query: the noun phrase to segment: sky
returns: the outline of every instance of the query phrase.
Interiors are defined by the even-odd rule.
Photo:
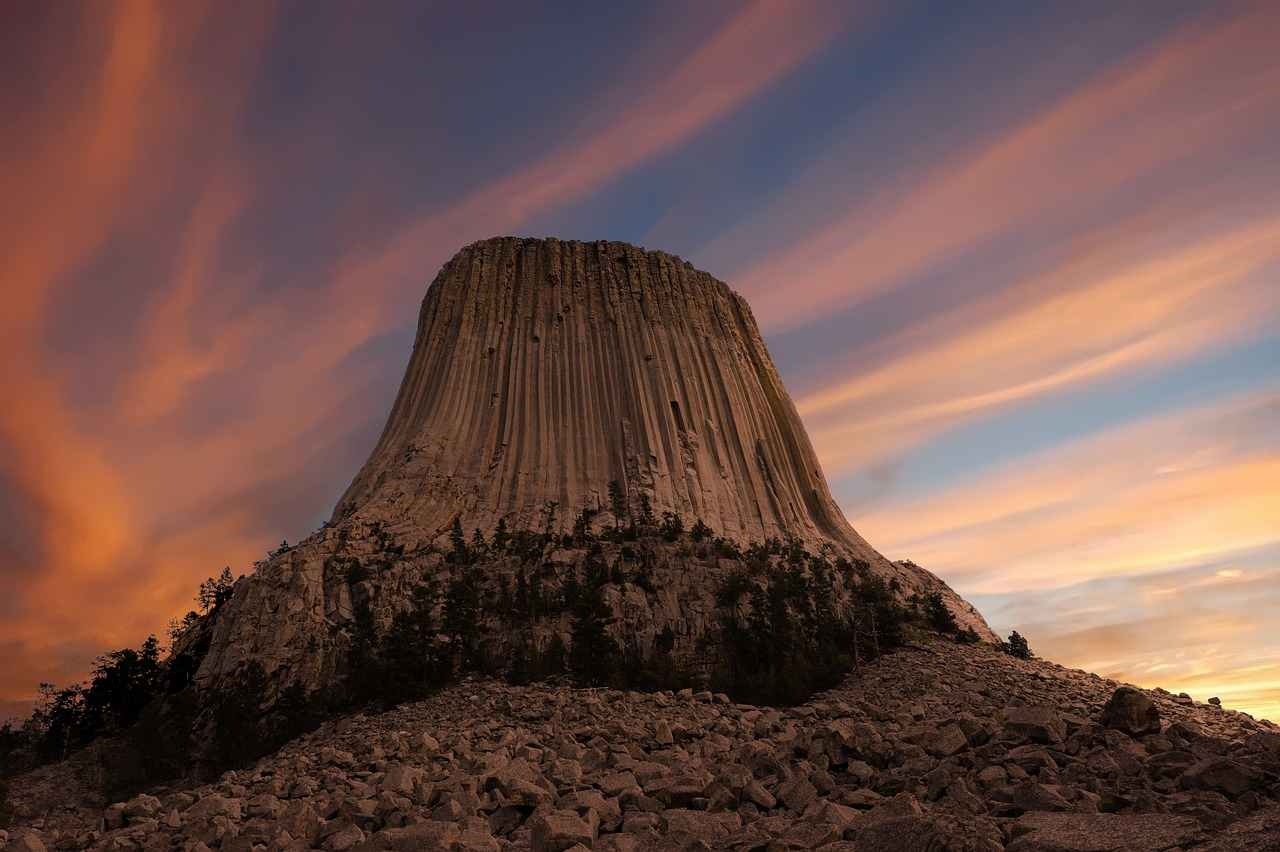
[[[20,707],[40,684],[79,681],[103,651],[136,645],[191,608],[198,583],[229,566],[240,575],[282,540],[299,541],[321,524],[376,442],[409,357],[420,299],[442,263],[470,241],[503,234],[621,240],[678,254],[746,296],[822,461],[832,491],[855,527],[888,557],[919,562],[977,605],[1001,636],[1017,629],[1040,657],[1148,687],[1162,687],[1280,721],[1280,56],[1280,3],[1129,0],[911,2],[764,0],[607,4],[584,2],[2,3],[0,8],[0,709]]]

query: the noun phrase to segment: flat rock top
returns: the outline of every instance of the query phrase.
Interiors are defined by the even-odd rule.
[[[707,693],[653,694],[468,680],[429,699],[374,716],[358,715],[331,722],[248,769],[227,773],[215,783],[107,807],[108,834],[96,833],[104,811],[66,806],[67,768],[53,767],[14,782],[14,796],[36,839],[49,847],[129,848],[128,843],[203,843],[213,850],[247,838],[275,848],[394,849],[429,842],[442,849],[566,849],[578,842],[595,850],[690,849],[827,848],[831,851],[900,848],[904,837],[921,848],[1106,850],[1195,848],[1230,837],[1234,848],[1264,849],[1280,824],[1280,735],[1274,725],[1217,707],[1181,703],[1171,695],[1147,692],[1162,714],[1163,732],[1136,739],[1100,725],[1098,716],[1117,683],[1041,661],[1019,661],[987,648],[938,642],[890,654],[806,705],[790,708],[752,707]]]

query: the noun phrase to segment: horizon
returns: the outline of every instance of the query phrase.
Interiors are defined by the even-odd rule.
[[[1099,2],[1038,6],[759,1],[748,3],[456,7],[266,3],[232,14],[213,4],[14,5],[0,9],[0,119],[10,131],[0,170],[5,205],[0,267],[7,271],[0,322],[0,507],[0,717],[44,682],[79,682],[100,653],[137,645],[192,608],[198,584],[228,565],[239,576],[280,542],[302,540],[322,523],[377,441],[409,357],[420,300],[442,264],[464,245],[502,232],[623,241],[678,255],[747,299],[849,523],[888,559],[916,561],[973,603],[1001,637],[1018,630],[1042,659],[1280,720],[1280,156],[1280,7],[1265,3]]]

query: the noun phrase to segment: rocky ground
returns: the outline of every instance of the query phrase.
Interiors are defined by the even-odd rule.
[[[1120,684],[1041,661],[1021,661],[988,648],[938,641],[894,652],[803,707],[781,709],[747,706],[710,693],[650,694],[467,681],[428,700],[374,716],[353,716],[329,723],[253,766],[197,788],[160,791],[101,809],[73,805],[76,780],[56,766],[15,780],[13,794],[23,825],[0,842],[6,852],[46,849],[325,850],[786,850],[790,849],[859,850],[1280,850],[1280,728],[1239,713],[1164,693],[1122,689]]]

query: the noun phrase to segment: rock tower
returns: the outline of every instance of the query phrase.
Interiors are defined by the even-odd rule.
[[[556,590],[583,564],[582,532],[620,529],[628,520],[676,518],[686,531],[696,523],[743,548],[770,540],[800,545],[809,552],[861,564],[906,595],[937,591],[962,624],[994,638],[979,615],[934,576],[908,563],[890,563],[853,530],[832,498],[812,446],[768,353],[747,303],[725,285],[674,256],[616,242],[585,242],[507,237],[470,244],[445,264],[424,298],[411,360],[381,438],[322,530],[292,549],[276,554],[240,585],[219,617],[199,677],[215,681],[231,676],[247,659],[259,660],[278,683],[320,684],[342,674],[355,618],[362,605],[384,629],[420,588],[443,588],[456,573],[449,554],[460,534],[483,543],[507,531],[536,530],[543,539],[535,566]],[[688,653],[713,651],[719,585],[732,560],[689,560],[678,544],[644,553],[645,570],[659,572],[661,582],[646,590],[619,578],[601,593],[618,620],[612,629],[619,642],[645,654],[657,634],[667,630]],[[518,558],[495,550],[471,560],[508,591],[518,579]],[[547,617],[531,633],[533,643],[569,633],[567,617]],[[510,635],[499,613],[488,617],[495,643]],[[602,558],[634,549],[612,547]]]
[[[417,536],[443,533],[457,517],[465,530],[491,530],[502,516],[512,525],[541,526],[548,501],[559,504],[557,529],[567,530],[580,508],[610,511],[609,482],[619,483],[631,505],[647,498],[654,511],[701,519],[720,534],[743,542],[773,537],[798,539],[817,549],[833,546],[874,559],[874,550],[851,528],[829,493],[816,456],[768,353],[747,303],[724,284],[675,257],[621,243],[497,238],[470,245],[445,265],[424,299],[412,357],[380,442],[338,505],[334,520],[372,517]]]

